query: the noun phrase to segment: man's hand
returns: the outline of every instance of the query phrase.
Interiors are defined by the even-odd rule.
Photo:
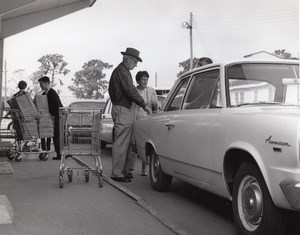
[[[151,110],[146,106],[144,109],[144,110],[148,115],[151,114]]]

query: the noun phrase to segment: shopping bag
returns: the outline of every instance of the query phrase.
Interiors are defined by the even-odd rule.
[[[46,95],[36,95],[35,98],[35,104],[38,111],[42,114],[48,114],[49,112],[48,99]]]
[[[36,120],[31,120],[27,121],[23,119],[21,119],[17,126],[14,128],[16,128],[17,138],[18,141],[23,140],[30,140],[38,138],[38,131],[37,124]]]
[[[38,112],[32,98],[31,97],[29,93],[26,93],[22,95],[11,99],[15,99],[19,110],[20,110],[23,116],[26,121],[31,121],[35,119],[39,116]]]
[[[38,130],[40,139],[41,138],[50,138],[54,136],[54,130],[53,119],[51,115],[49,114],[41,114],[38,124]]]

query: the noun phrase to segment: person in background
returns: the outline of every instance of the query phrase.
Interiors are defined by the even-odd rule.
[[[18,84],[19,91],[12,96],[15,97],[15,98],[22,95],[26,93],[27,83],[25,81],[21,80]],[[14,115],[17,115],[17,113],[13,111],[10,109],[5,116],[10,116],[14,117],[13,122],[13,126],[15,130],[18,128],[18,134],[22,135],[19,133],[20,125],[16,119],[17,117]],[[19,115],[18,113],[18,116],[21,119],[23,119],[22,115]],[[1,113],[1,118],[3,114],[4,113]],[[2,111],[0,112],[3,112],[3,108]],[[4,109],[4,106],[3,107]]]
[[[199,59],[198,66],[198,67],[213,63],[213,62],[210,58],[206,57],[202,57]]]
[[[51,86],[49,77],[45,76],[42,76],[38,81],[42,90],[45,91],[41,94],[43,95],[47,95],[49,110],[49,112],[54,119],[54,134],[53,141],[55,149],[57,156],[52,158],[55,160],[60,160],[61,158],[60,147],[60,143],[59,122],[59,108],[63,106],[59,97],[57,93]],[[46,146],[45,139],[41,139],[42,150],[47,151],[45,150],[50,150],[51,138],[47,138],[47,144]]]
[[[156,92],[154,88],[148,86],[149,74],[147,71],[139,71],[136,75],[137,89],[138,93],[143,97],[144,101],[148,104],[147,106],[151,113],[145,112],[145,110],[138,106],[135,107],[136,116],[135,119],[137,120],[141,118],[145,117],[152,113],[157,112],[158,108],[158,100]],[[143,176],[147,176],[147,162],[144,160],[142,160],[142,170],[141,175]]]
[[[133,102],[145,109],[146,109],[147,104],[137,91],[134,85],[130,71],[136,67],[138,62],[142,62],[142,60],[139,56],[139,51],[133,48],[127,48],[125,52],[120,52],[123,56],[123,61],[114,69],[110,78],[108,91],[112,102],[112,117],[114,124],[114,140],[112,148],[112,168],[111,179],[120,182],[131,182],[131,177],[128,177],[128,173],[130,173],[129,164],[127,164],[128,160],[129,146],[131,142],[132,134],[132,128],[135,117],[134,107]]]
[[[15,97],[16,97],[26,93],[25,89],[27,88],[27,83],[25,81],[21,80],[18,84],[19,91],[12,96]]]

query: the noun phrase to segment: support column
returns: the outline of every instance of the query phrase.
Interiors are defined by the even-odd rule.
[[[2,87],[3,75],[2,77],[3,73],[3,61],[4,45],[4,39],[2,38],[0,38],[0,114],[2,114]],[[1,34],[1,14],[0,16],[0,36]],[[1,116],[0,119],[1,121]]]

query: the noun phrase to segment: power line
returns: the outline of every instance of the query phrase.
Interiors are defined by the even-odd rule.
[[[220,15],[214,15],[198,16],[195,20],[197,24],[202,26],[209,25],[230,25],[253,24],[264,24],[285,23],[290,22],[299,23],[299,17],[298,10],[292,9],[294,10],[289,10],[275,11],[278,13],[271,12],[263,13],[265,12],[259,13],[242,14]]]
[[[219,14],[215,15],[209,14],[211,15],[207,15],[199,14],[199,18],[221,18],[240,17],[255,17],[259,16],[262,17],[277,16],[275,17],[282,15],[289,15],[293,14],[297,15],[299,14],[299,10],[297,9],[288,9],[284,10],[273,11],[263,12],[258,12],[254,13],[254,12],[239,14],[225,14],[221,15]]]

